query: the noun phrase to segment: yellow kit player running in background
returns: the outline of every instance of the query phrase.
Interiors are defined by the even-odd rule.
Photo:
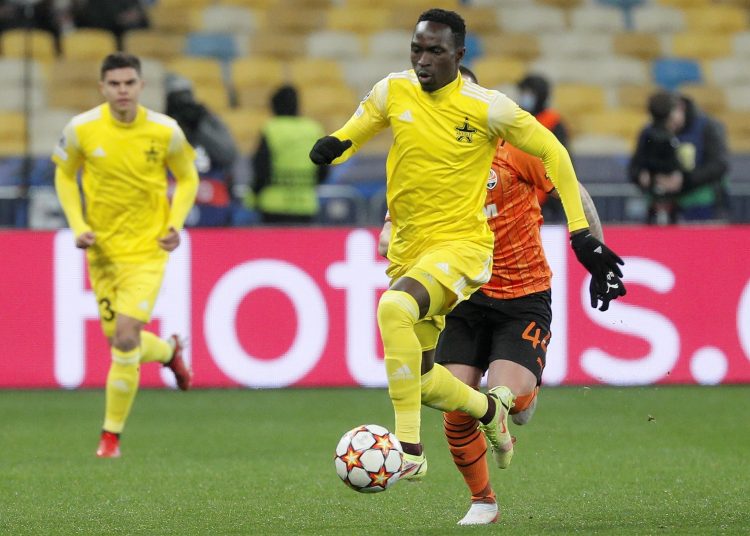
[[[194,163],[195,154],[177,123],[165,115],[148,110],[138,103],[144,85],[139,58],[129,54],[115,53],[106,57],[102,63],[99,86],[106,103],[74,117],[66,126],[52,158],[56,165],[55,186],[69,224],[74,233],[76,247],[86,249],[90,279],[99,307],[102,329],[110,344],[112,360],[106,384],[105,418],[97,456],[107,458],[120,456],[119,439],[138,388],[140,363],[159,362],[173,370],[179,389],[186,390],[191,386],[192,374],[182,359],[182,340],[175,334],[166,341],[141,328],[149,321],[161,284],[169,253],[179,246],[181,228],[197,194],[198,176]],[[167,195],[167,167],[176,178],[176,186],[171,207]],[[82,167],[83,203],[79,191],[76,175]]]
[[[405,450],[404,479],[422,478],[427,468],[420,437],[421,404],[445,411],[461,410],[479,421],[499,466],[507,468],[513,453],[513,443],[507,429],[507,416],[515,401],[508,386],[497,386],[486,396],[460,381],[443,366],[433,363],[434,350],[447,313],[489,280],[494,240],[483,211],[487,177],[500,136],[526,152],[539,156],[558,191],[567,214],[573,249],[601,288],[606,288],[606,274],[619,271],[616,255],[589,233],[570,157],[555,136],[503,94],[465,81],[457,71],[465,52],[465,23],[458,13],[433,8],[420,15],[411,40],[412,70],[394,73],[377,83],[348,122],[338,131],[317,141],[309,155],[316,164],[340,163],[348,158],[376,133],[390,126],[394,138],[386,163],[387,202],[392,222],[388,273],[392,283],[379,302],[377,316],[383,342],[389,391],[395,414],[395,433]]]

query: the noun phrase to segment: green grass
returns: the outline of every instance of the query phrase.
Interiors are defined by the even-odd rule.
[[[512,467],[505,471],[492,470],[492,480],[501,502],[501,524],[489,527],[455,527],[468,504],[463,482],[452,464],[442,434],[440,413],[429,409],[423,411],[423,438],[431,466],[423,483],[402,482],[384,494],[364,495],[351,491],[336,478],[332,458],[339,435],[355,425],[373,422],[390,426],[393,418],[386,392],[379,390],[315,390],[140,392],[122,444],[123,458],[103,461],[94,457],[104,395],[98,391],[0,391],[0,534],[141,534],[145,535],[300,534],[434,534],[502,532],[508,534],[746,534],[750,527],[747,493],[750,476],[750,428],[745,408],[750,397],[750,387],[672,387],[668,388],[546,388],[541,394],[539,411],[530,425],[512,430],[519,440]]]

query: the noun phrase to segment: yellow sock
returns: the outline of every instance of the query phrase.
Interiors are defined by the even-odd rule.
[[[171,359],[174,349],[172,345],[168,342],[147,331],[141,331],[141,363],[152,362],[158,362],[165,363]]]
[[[440,364],[434,364],[433,368],[421,377],[421,393],[422,403],[445,412],[459,410],[463,411],[476,419],[484,416],[488,408],[487,397],[459,380]]]
[[[115,433],[121,433],[131,408],[138,388],[140,352],[139,348],[125,352],[112,347],[112,361],[106,384],[106,398],[104,430]]]
[[[421,395],[420,387],[421,346],[413,328],[419,317],[418,303],[410,294],[400,291],[388,290],[382,295],[377,310],[378,322],[384,347],[386,369],[390,396],[395,411],[395,434],[401,441],[416,444],[420,442]]]

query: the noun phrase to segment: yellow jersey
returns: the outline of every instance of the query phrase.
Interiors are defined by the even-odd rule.
[[[129,262],[166,258],[167,253],[158,246],[158,239],[166,234],[169,228],[181,229],[197,193],[198,177],[194,164],[195,154],[176,121],[167,116],[139,106],[134,121],[125,124],[114,119],[107,103],[76,116],[67,124],[51,158],[57,165],[56,186],[69,223],[76,235],[89,230],[95,232],[96,242],[88,249],[89,260]],[[167,167],[178,182],[171,207],[167,195]],[[82,166],[83,208],[75,182],[77,173]]]
[[[499,137],[506,139],[523,150],[542,158],[548,173],[561,195],[571,231],[588,226],[580,200],[577,181],[568,154],[552,134],[505,95],[464,80],[460,75],[452,82],[432,93],[422,90],[414,70],[391,74],[376,84],[346,124],[332,135],[342,140],[351,139],[352,147],[333,163],[346,161],[371,137],[388,126],[392,129],[393,141],[386,163],[387,201],[392,227],[388,258],[402,265],[411,262],[437,243],[456,240],[467,240],[486,246],[489,252],[493,247],[493,237],[483,211],[488,174]]]

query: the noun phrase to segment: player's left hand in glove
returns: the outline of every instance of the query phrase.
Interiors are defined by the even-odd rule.
[[[587,230],[574,234],[571,238],[571,245],[579,261],[591,274],[596,281],[600,288],[606,288],[606,282],[607,275],[611,272],[621,278],[623,274],[618,265],[624,265],[624,261],[620,257],[604,244],[596,238]]]
[[[331,164],[331,162],[343,154],[348,148],[352,146],[352,140],[346,140],[343,141],[333,136],[326,136],[316,141],[309,155],[312,162],[318,165]]]
[[[620,278],[614,272],[610,271],[605,278],[603,287],[592,275],[589,288],[592,309],[599,307],[600,311],[608,311],[610,301],[617,299],[618,297],[626,295],[626,289],[624,284]],[[597,303],[601,300],[601,306]]]

